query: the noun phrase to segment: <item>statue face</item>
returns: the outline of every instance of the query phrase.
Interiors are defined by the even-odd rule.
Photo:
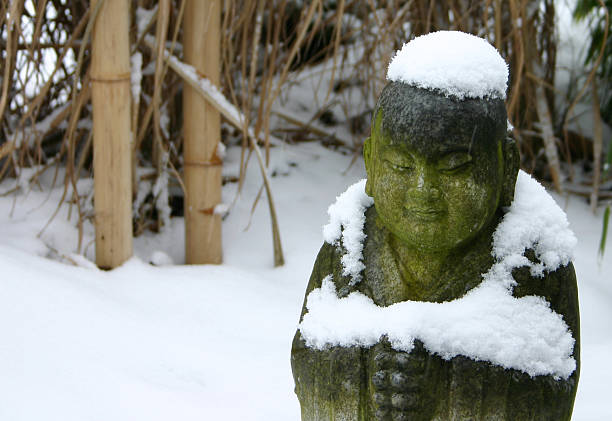
[[[407,133],[393,135],[383,130],[383,109],[378,110],[373,129],[364,151],[368,176],[367,193],[373,197],[379,218],[395,237],[408,246],[427,251],[448,251],[469,242],[486,226],[491,223],[499,205],[503,179],[503,164],[501,140],[483,139],[482,134],[488,134],[487,130],[480,130],[481,137],[476,124],[452,121],[457,115],[451,110],[446,111],[437,108],[430,117],[434,119],[450,119],[445,127],[429,128],[426,123],[422,129],[412,129]]]

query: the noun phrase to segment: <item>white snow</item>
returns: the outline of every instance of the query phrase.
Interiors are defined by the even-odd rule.
[[[26,192],[27,193],[30,189],[30,184],[37,174],[43,170],[43,166],[32,166],[34,167],[17,168],[15,169],[16,175],[16,187],[20,188],[22,192]]]
[[[439,31],[417,37],[404,45],[394,56],[389,65],[387,75],[388,80],[402,82],[422,88],[441,91],[444,95],[456,97],[460,99],[469,98],[481,98],[488,97],[505,99],[508,79],[508,67],[506,63],[494,47],[489,44],[486,40],[473,35],[457,31]]]
[[[168,112],[168,108],[165,103],[161,108],[160,111],[160,128],[165,138],[169,139],[170,137],[170,117]]]
[[[364,179],[351,186],[343,193],[336,198],[336,202],[327,209],[330,219],[323,229],[324,242],[346,249],[346,253],[342,255],[343,274],[352,278],[350,284],[354,285],[361,280],[361,272],[365,267],[362,261],[363,242],[366,236],[363,230],[365,222],[365,210],[373,204],[373,199],[365,193],[366,180]]]
[[[544,188],[529,175],[523,171],[519,171],[515,194],[515,199],[494,234],[494,244],[493,255],[500,261],[512,261],[512,267],[518,264],[530,266],[532,275],[543,276],[544,270],[552,271],[561,266],[567,265],[572,259],[577,240],[574,234],[569,227],[569,223],[565,214],[559,207],[551,196],[547,194]],[[526,248],[533,248],[540,262],[535,265],[522,257]]]
[[[353,158],[313,144],[288,145],[284,155],[298,166],[291,166],[289,175],[271,178],[287,266],[273,269],[268,208],[263,202],[255,209],[249,231],[243,231],[251,216],[252,202],[262,184],[258,166],[249,165],[242,192],[223,224],[224,264],[220,266],[152,266],[147,263],[156,251],[164,252],[177,265],[184,262],[184,226],[182,218],[171,218],[169,228],[158,234],[147,233],[135,239],[134,250],[137,257],[118,270],[104,272],[91,268],[94,255],[93,226],[87,220],[84,226],[84,256],[76,254],[77,232],[74,215],[68,220],[68,204],[63,205],[57,217],[39,238],[38,233],[55,210],[64,187],[39,192],[35,184],[28,194],[0,196],[0,374],[0,419],[14,421],[68,421],[101,420],[127,421],[208,420],[275,421],[300,420],[300,413],[289,362],[291,343],[299,317],[306,284],[322,241],[320,227],[326,223],[326,209],[340,190],[365,176],[361,158],[343,175]],[[581,308],[581,376],[573,421],[612,420],[608,388],[612,367],[608,362],[612,347],[609,322],[612,318],[612,259],[607,252],[600,268],[596,262],[602,214],[593,215],[584,200],[573,196],[568,200],[554,196],[559,204],[567,203],[568,216],[579,237],[575,257]],[[224,175],[238,175],[241,149],[229,146],[223,169]],[[223,203],[232,203],[236,193],[236,182],[223,186]],[[63,264],[43,257],[50,254],[49,245],[66,257]],[[53,168],[39,180],[47,190],[54,173]],[[0,182],[0,193],[12,189],[15,180]],[[271,148],[272,160],[281,148]],[[607,250],[612,250],[610,235]]]
[[[138,217],[140,210],[140,208],[146,199],[147,195],[151,192],[152,188],[152,184],[150,180],[140,180],[140,177],[138,177],[139,180],[137,186],[136,196],[133,201],[132,207],[132,211],[133,217]]]
[[[226,216],[229,212],[230,209],[230,205],[225,203],[220,203],[214,206],[213,214],[222,216],[222,217]]]
[[[168,152],[164,152],[162,158],[162,165],[157,179],[153,186],[151,191],[155,199],[155,206],[158,212],[160,220],[162,221],[162,227],[167,227],[170,223],[171,208],[169,204],[169,198],[168,183],[169,179],[168,168],[168,161],[169,157]]]
[[[511,294],[515,282],[512,276],[512,269],[527,265],[535,275],[542,275],[544,271],[552,271],[570,262],[576,241],[564,213],[539,183],[521,170],[517,182],[514,201],[493,235],[493,254],[497,261],[483,277],[483,282],[463,297],[444,303],[435,303],[407,301],[384,308],[378,307],[367,297],[356,291],[345,298],[338,299],[331,277],[326,278],[321,288],[312,291],[307,300],[307,311],[299,327],[308,346],[320,349],[330,345],[349,346],[371,346],[378,342],[386,334],[396,350],[411,351],[415,339],[421,340],[429,351],[448,359],[460,355],[525,372],[532,376],[541,375],[552,375],[556,378],[568,378],[576,368],[576,362],[571,356],[575,340],[561,316],[552,311],[544,298],[532,296],[515,299]],[[338,213],[337,208],[351,211],[343,214],[350,221],[361,221],[351,227],[352,231],[349,235],[353,242],[360,241],[360,245],[351,244],[352,248],[361,252],[365,235],[363,231],[365,184],[363,180],[348,189],[330,209],[330,216]],[[339,238],[339,222],[325,226],[330,238]],[[541,264],[533,264],[522,254],[530,248],[535,250]]]
[[[139,103],[140,99],[141,88],[142,74],[142,53],[137,51],[131,57],[131,87],[132,97],[134,102]]]
[[[532,296],[515,299],[497,285],[485,284],[460,299],[445,303],[405,301],[386,307],[379,307],[363,294],[355,292],[344,298],[337,298],[334,282],[328,277],[320,288],[312,291],[308,298],[308,311],[299,327],[308,346],[321,350],[330,345],[368,347],[377,343],[383,335],[387,336],[394,350],[412,351],[414,339],[420,339],[429,351],[447,359],[463,355],[478,361],[488,361],[505,368],[514,368],[532,375],[552,375],[556,378],[567,378],[575,370],[576,362],[571,356],[574,340],[560,316],[552,311],[543,298]]]
[[[142,37],[147,27],[150,23],[154,16],[157,12],[158,7],[156,4],[151,10],[140,7],[137,7],[135,13],[136,22],[137,28],[137,34],[138,38]]]
[[[216,154],[218,158],[222,160],[225,158],[226,154],[226,147],[224,143],[220,141],[219,140],[216,150]]]
[[[155,250],[151,255],[149,261],[152,265],[157,266],[166,266],[173,265],[174,263],[172,259],[169,255],[162,251],[158,250]]]
[[[43,119],[35,124],[31,127],[29,127],[22,131],[18,131],[11,135],[9,133],[8,138],[13,140],[16,149],[21,148],[24,143],[24,139],[27,143],[27,147],[31,148],[35,146],[34,144],[40,135],[44,134],[49,131],[53,122],[70,104],[65,104],[58,107]]]
[[[244,121],[242,114],[219,90],[208,78],[200,76],[194,67],[181,61],[165,49],[164,50],[164,54],[168,60],[178,67],[191,79],[197,82],[202,89],[211,97],[214,98],[218,105],[222,107],[227,113],[233,117],[235,121]],[[151,45],[155,45],[155,38],[150,35],[146,35],[145,38]]]

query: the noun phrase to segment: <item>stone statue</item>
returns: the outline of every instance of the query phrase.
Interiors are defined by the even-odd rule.
[[[347,249],[341,245],[325,243],[318,254],[305,295],[323,286],[325,279],[332,279],[339,299],[357,293],[369,298],[376,306],[386,307],[405,302],[447,303],[459,299],[480,285],[484,275],[496,264],[493,247],[493,237],[513,199],[519,166],[518,150],[513,140],[506,138],[507,120],[503,99],[490,97],[457,99],[434,89],[428,89],[393,80],[385,87],[378,100],[373,116],[371,135],[363,145],[367,176],[366,192],[375,204],[365,210],[362,268],[357,277],[348,274],[342,259]],[[375,344],[346,346],[328,345],[320,349],[308,345],[300,329],[295,334],[291,355],[292,368],[303,421],[336,420],[570,420],[579,376],[579,322],[576,280],[571,261],[552,270],[535,271],[525,264],[511,268],[513,283],[508,292],[514,299],[530,296],[543,297],[550,306],[550,312],[561,316],[575,342],[570,351],[575,367],[568,376],[536,375],[465,355],[439,355],[417,337],[410,352],[399,350],[385,334]],[[543,258],[533,248],[523,254],[534,266]],[[308,313],[305,298],[301,319]]]

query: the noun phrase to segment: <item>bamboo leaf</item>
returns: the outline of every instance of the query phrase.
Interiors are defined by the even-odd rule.
[[[608,146],[608,149],[606,159],[604,165],[603,179],[604,179],[608,176],[610,169],[612,165],[612,142],[610,142]]]
[[[603,225],[601,239],[599,249],[599,258],[602,259],[605,251],[605,248],[609,223],[610,213],[610,206],[607,206],[604,212],[603,221]]]

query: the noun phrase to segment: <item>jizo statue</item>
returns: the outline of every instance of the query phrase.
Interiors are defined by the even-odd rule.
[[[570,420],[579,376],[579,317],[575,274],[568,249],[575,241],[563,216],[552,221],[549,214],[563,215],[546,193],[524,173],[519,174],[519,153],[513,140],[507,138],[507,120],[503,95],[492,93],[476,96],[469,87],[448,93],[447,86],[391,79],[380,95],[372,117],[371,134],[363,146],[368,181],[348,190],[335,206],[345,210],[351,200],[358,210],[333,226],[334,214],[313,269],[290,357],[303,420]],[[452,41],[476,38],[451,32],[430,34],[430,38],[451,37],[441,48],[452,48]]]

